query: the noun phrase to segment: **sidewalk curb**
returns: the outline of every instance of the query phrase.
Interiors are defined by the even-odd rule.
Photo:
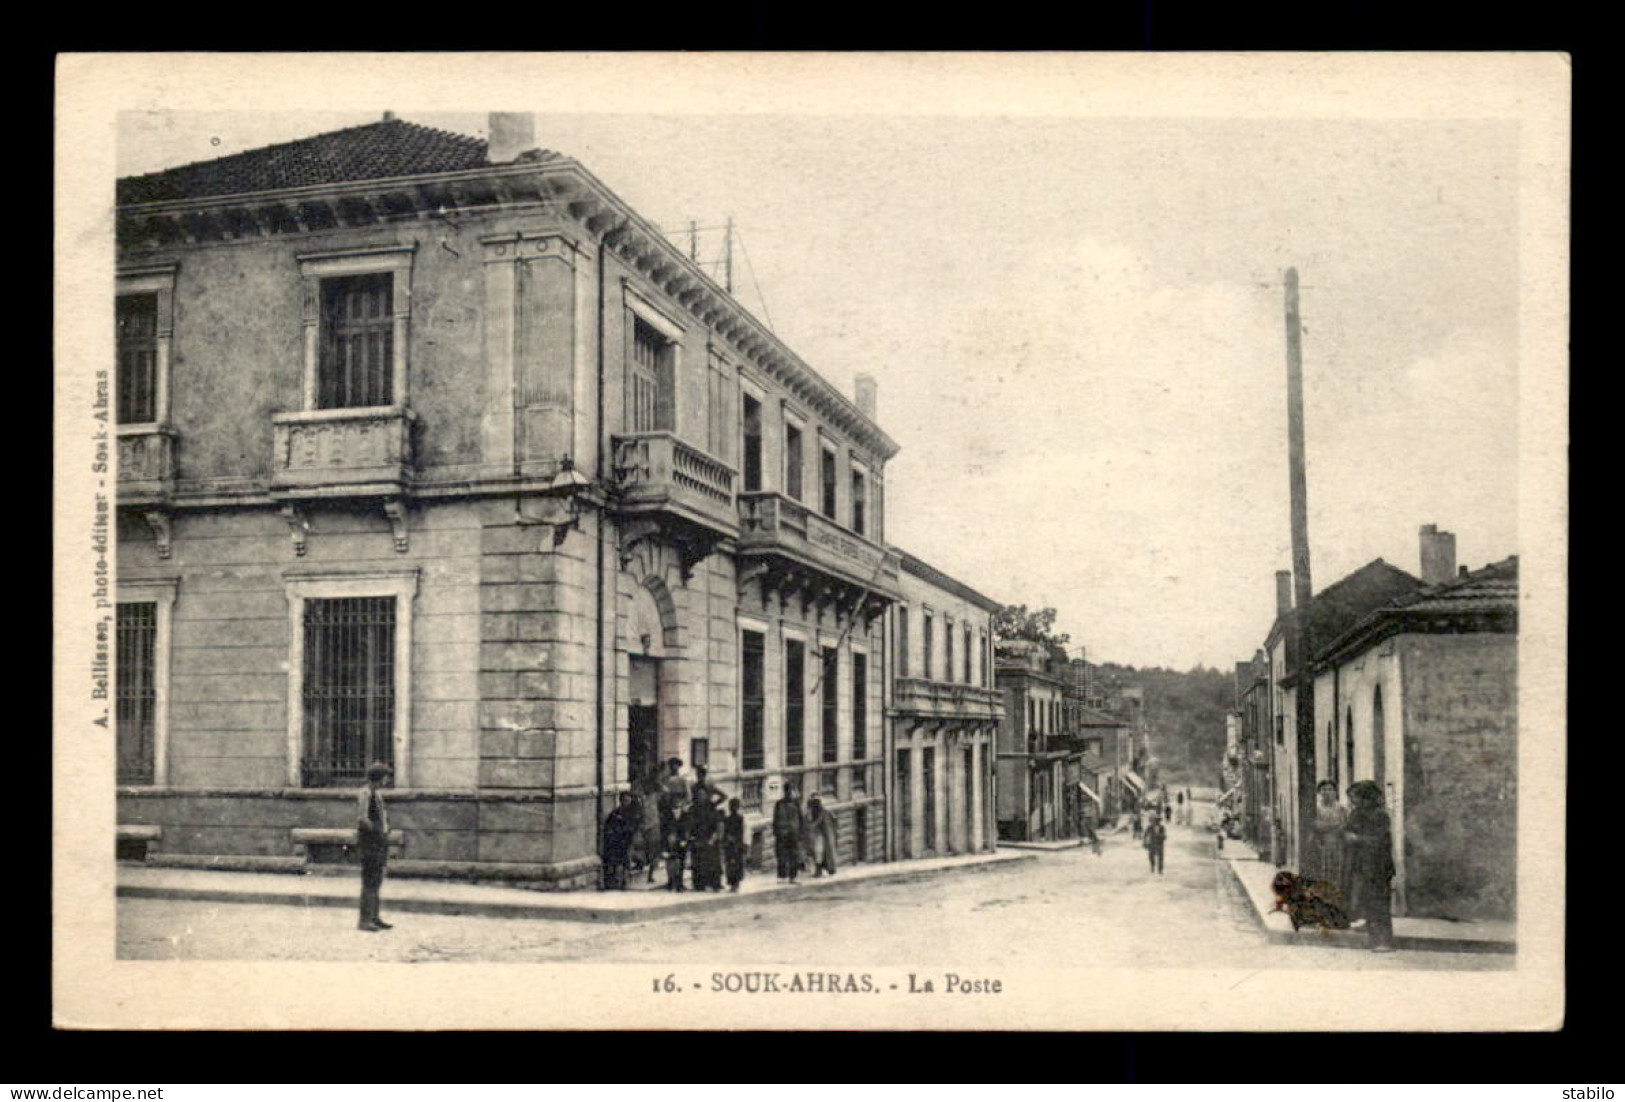
[[[1036,858],[1036,854],[1024,853],[954,866],[923,869],[903,867],[858,877],[834,877],[804,881],[794,886],[778,885],[750,893],[688,893],[694,897],[633,910],[611,910],[564,898],[598,893],[540,893],[536,903],[402,897],[391,900],[385,893],[385,909],[398,913],[420,913],[478,917],[591,922],[619,924],[642,922],[748,902],[782,902],[841,885],[862,885],[923,879],[946,873],[981,871]],[[282,890],[209,888],[127,884],[118,886],[116,893],[119,898],[156,899],[179,901],[356,908],[356,896]]]
[[[1266,908],[1236,868],[1237,861],[1249,859],[1219,856],[1220,860],[1249,904],[1248,909],[1267,941],[1272,944],[1304,946],[1313,945],[1368,951],[1368,936],[1362,931],[1309,928],[1294,930],[1286,913],[1273,909],[1273,899]],[[1454,938],[1420,937],[1396,934],[1393,940],[1396,950],[1516,955],[1517,943],[1466,937]]]

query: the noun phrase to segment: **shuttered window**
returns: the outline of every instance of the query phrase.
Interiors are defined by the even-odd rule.
[[[117,781],[121,784],[151,784],[154,779],[155,746],[157,602],[120,602],[116,609],[117,658],[115,673],[117,760]]]
[[[805,724],[805,644],[797,640],[786,639],[785,644],[786,669],[785,674],[785,765],[790,767],[803,765],[805,760],[804,744]]]
[[[304,608],[304,635],[302,784],[306,787],[352,786],[363,782],[369,764],[376,761],[394,765],[396,598],[390,597],[307,599]]]
[[[147,293],[120,295],[117,299],[116,317],[117,389],[117,419],[119,424],[145,424],[156,420],[158,342],[157,337],[158,295]]]
[[[393,273],[387,272],[361,275],[334,277],[322,280],[322,332],[317,384],[318,408],[328,409],[388,406],[393,402],[392,385],[394,352]]]
[[[839,706],[838,673],[839,668],[838,651],[834,648],[824,648],[822,654],[821,699],[822,729],[822,762],[833,762],[838,760],[838,710]]]
[[[765,685],[765,638],[762,632],[743,630],[742,635],[742,654],[741,671],[742,695],[741,769],[748,771],[764,769]]]
[[[852,659],[852,760],[860,761],[867,757],[867,655],[854,652]]]

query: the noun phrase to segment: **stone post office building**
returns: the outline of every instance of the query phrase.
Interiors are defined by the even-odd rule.
[[[884,612],[900,595],[900,556],[885,544],[885,465],[898,449],[874,421],[874,384],[860,376],[856,402],[837,391],[577,161],[533,147],[528,116],[493,116],[489,143],[385,117],[383,121],[118,182],[118,706],[120,839],[160,862],[278,868],[328,853],[353,823],[353,789],[372,759],[393,763],[400,868],[558,886],[594,882],[598,824],[613,798],[673,756],[705,765],[759,826],[782,785],[822,794],[837,814],[845,860],[885,857]]]

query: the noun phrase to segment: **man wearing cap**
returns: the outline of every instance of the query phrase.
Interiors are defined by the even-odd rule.
[[[367,769],[367,781],[358,798],[358,836],[360,845],[362,885],[358,929],[369,933],[391,929],[392,925],[380,919],[380,891],[387,863],[389,830],[386,810],[381,790],[391,777],[393,768],[382,762],[375,762]]]

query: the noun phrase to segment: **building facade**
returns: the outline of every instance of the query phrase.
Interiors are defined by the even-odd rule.
[[[1277,575],[1278,616],[1260,656],[1238,666],[1240,748],[1254,757],[1255,842],[1280,865],[1295,866],[1300,859],[1298,817],[1299,752],[1295,728],[1297,691],[1313,691],[1316,727],[1312,771],[1316,783],[1331,781],[1342,794],[1356,781],[1374,781],[1382,789],[1394,828],[1395,913],[1435,917],[1509,919],[1515,913],[1517,752],[1517,557],[1468,573],[1455,567],[1454,536],[1427,524],[1420,531],[1420,579],[1377,559],[1318,594],[1311,614],[1312,636],[1307,690],[1292,674],[1296,647],[1288,573]]]
[[[992,851],[998,838],[995,802],[996,758],[1000,718],[1004,715],[1001,693],[995,689],[991,616],[1000,606],[964,584],[905,552],[900,552],[902,597],[891,609],[894,678],[889,710],[891,730],[890,853],[899,859]]]
[[[349,792],[373,759],[394,765],[392,816],[401,871],[488,877],[562,888],[596,881],[599,825],[617,793],[644,784],[674,755],[742,798],[759,845],[778,792],[820,793],[835,812],[845,861],[884,856],[885,609],[901,597],[899,556],[885,545],[885,466],[897,447],[875,423],[873,383],[860,379],[856,402],[843,396],[578,162],[534,147],[528,117],[493,116],[489,143],[386,118],[382,122],[118,182],[118,723],[120,835],[168,863],[278,868],[332,855],[354,823]]]
[[[1070,683],[1060,672],[1052,672],[1044,645],[1009,640],[1000,644],[995,673],[997,686],[1004,693],[1004,716],[999,730],[997,804],[999,838],[1008,841],[1052,841],[1078,837],[1082,810],[1083,750],[1076,743],[1074,730],[1067,725]]]
[[[1512,919],[1516,909],[1517,827],[1517,562],[1516,557],[1452,577],[1450,563],[1420,592],[1375,611],[1320,649],[1314,664],[1317,716],[1326,715],[1337,736],[1316,768],[1319,775],[1337,778],[1344,788],[1355,780],[1374,780],[1383,790],[1393,825],[1395,852],[1395,905],[1400,914],[1459,919]]]

